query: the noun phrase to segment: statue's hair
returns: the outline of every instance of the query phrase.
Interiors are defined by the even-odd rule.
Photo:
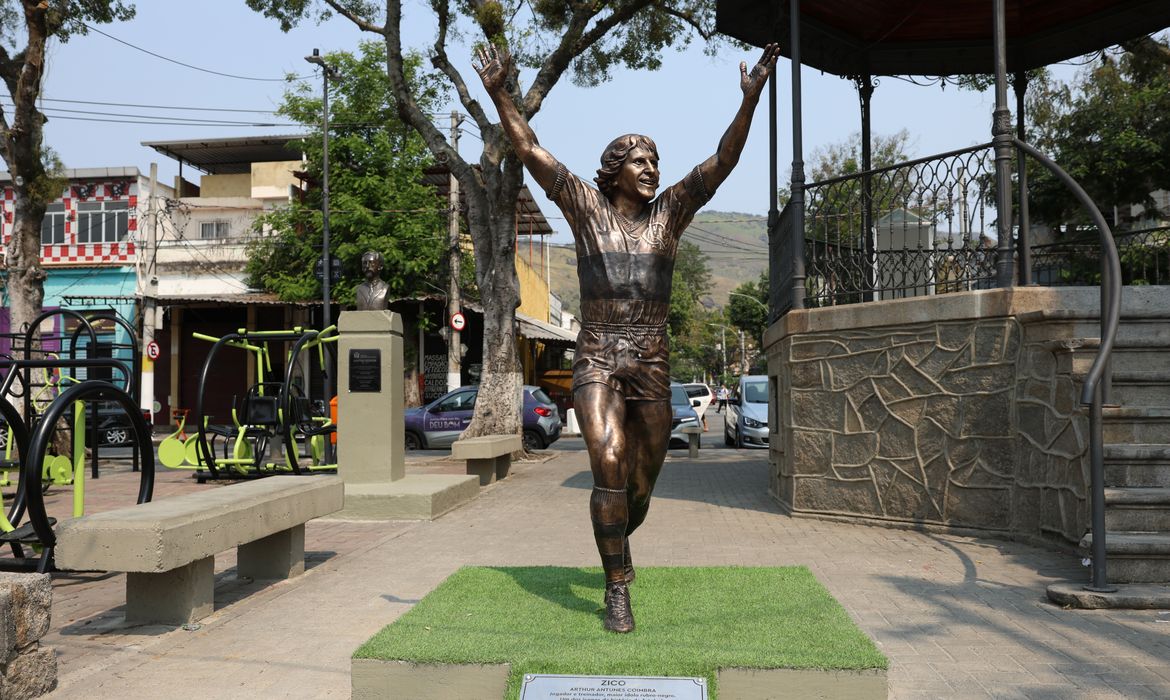
[[[617,174],[620,170],[629,152],[636,147],[640,146],[652,152],[658,158],[657,146],[650,137],[638,134],[627,134],[614,139],[605,149],[601,157],[602,167],[597,170],[597,175],[594,179],[599,189],[606,197],[610,196],[616,184]]]
[[[361,266],[364,270],[367,260],[376,260],[380,268],[384,266],[384,259],[382,253],[374,250],[370,250],[363,253],[361,260]]]

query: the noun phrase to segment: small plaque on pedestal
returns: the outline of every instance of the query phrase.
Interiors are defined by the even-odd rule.
[[[377,393],[381,391],[381,354],[379,349],[351,349],[349,357],[349,392],[366,392]]]
[[[524,676],[519,700],[708,700],[706,678],[692,677],[587,676],[544,674],[528,674]]]

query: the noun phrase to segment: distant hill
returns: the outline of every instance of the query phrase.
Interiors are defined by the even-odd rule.
[[[767,267],[767,236],[766,217],[757,215],[712,211],[705,211],[698,214],[682,238],[698,246],[706,255],[712,275],[711,304],[724,307],[729,301],[729,293],[742,283],[756,279]],[[566,310],[579,314],[580,298],[576,267],[576,252],[573,246],[552,245],[549,250],[552,290],[560,297]]]

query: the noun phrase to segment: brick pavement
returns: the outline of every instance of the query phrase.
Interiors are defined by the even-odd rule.
[[[1083,578],[1084,572],[1069,555],[1025,544],[787,517],[768,495],[765,454],[713,448],[709,436],[699,461],[672,457],[664,469],[648,521],[633,539],[635,561],[647,565],[807,565],[891,659],[891,698],[971,698],[1170,697],[1170,615],[1153,611],[1072,611],[1048,605],[1043,592],[1050,581]],[[60,654],[61,680],[54,697],[121,698],[348,697],[350,652],[375,631],[398,616],[461,565],[597,565],[586,512],[591,481],[583,451],[565,451],[547,463],[517,465],[507,481],[485,488],[477,500],[431,523],[373,523],[331,520],[311,522],[305,534],[311,569],[297,580],[265,585],[236,581],[231,553],[217,558],[217,609],[197,630],[125,626],[121,619],[122,575],[57,575],[54,580],[54,621],[46,642]],[[160,475],[160,495],[197,487],[177,474]],[[449,469],[436,461],[413,462],[412,470]],[[119,476],[111,473],[94,490],[115,489]]]

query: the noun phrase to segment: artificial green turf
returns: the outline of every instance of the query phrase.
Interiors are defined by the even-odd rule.
[[[591,675],[706,676],[714,698],[718,668],[759,668],[886,669],[887,660],[806,567],[770,567],[640,568],[630,589],[637,630],[622,636],[602,629],[604,587],[600,569],[551,567],[470,567],[459,570],[400,618],[372,637],[353,654],[355,658],[411,661],[421,663],[511,663],[508,697],[515,699],[524,673]]]

